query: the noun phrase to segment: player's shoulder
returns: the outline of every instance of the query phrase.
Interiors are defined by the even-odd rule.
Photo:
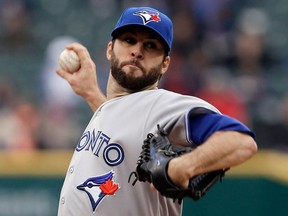
[[[185,95],[167,90],[163,89],[154,89],[156,90],[151,90],[147,91],[139,92],[139,94],[134,96],[141,98],[141,101],[145,102],[143,103],[150,101],[149,103],[153,104],[154,108],[164,107],[168,108],[169,107],[172,109],[176,109],[181,107],[183,108],[185,107],[189,109],[197,107],[203,107],[208,109],[217,110],[214,106],[200,98],[193,96],[189,95]]]
[[[185,95],[167,90],[163,89],[158,89],[152,92],[151,90],[151,97],[152,95],[155,99],[157,95],[157,98],[167,102],[168,103],[174,102],[177,103],[185,102],[189,103],[204,104],[208,104],[207,102],[200,98],[190,95]]]

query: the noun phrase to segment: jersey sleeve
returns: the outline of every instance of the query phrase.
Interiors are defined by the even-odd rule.
[[[248,134],[249,135],[255,139],[256,137],[254,133],[245,125],[239,121],[226,115],[221,114],[217,113],[201,113],[196,115],[192,114],[188,115],[187,122],[187,129],[189,142],[193,143],[197,145],[201,144],[202,143],[211,135],[215,132],[220,131],[236,131]]]

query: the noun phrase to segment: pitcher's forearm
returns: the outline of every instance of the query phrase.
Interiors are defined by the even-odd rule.
[[[191,152],[183,155],[178,158],[172,159],[169,164],[168,174],[173,180],[176,184],[184,186],[188,184],[189,179],[197,175],[216,170],[229,168],[235,166],[244,162],[254,155],[257,151],[257,146],[253,138],[248,135],[233,131],[226,131],[221,132],[217,132],[210,137],[201,145]]]

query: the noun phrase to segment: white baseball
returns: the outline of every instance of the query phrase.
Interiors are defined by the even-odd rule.
[[[72,73],[73,73],[79,70],[80,66],[80,60],[78,56],[75,51],[66,49],[64,49],[60,55],[59,60],[60,67],[64,70],[69,72]]]

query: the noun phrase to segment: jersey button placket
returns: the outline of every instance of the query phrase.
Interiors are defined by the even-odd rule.
[[[69,169],[69,172],[71,175],[74,171],[74,166],[71,166]]]

